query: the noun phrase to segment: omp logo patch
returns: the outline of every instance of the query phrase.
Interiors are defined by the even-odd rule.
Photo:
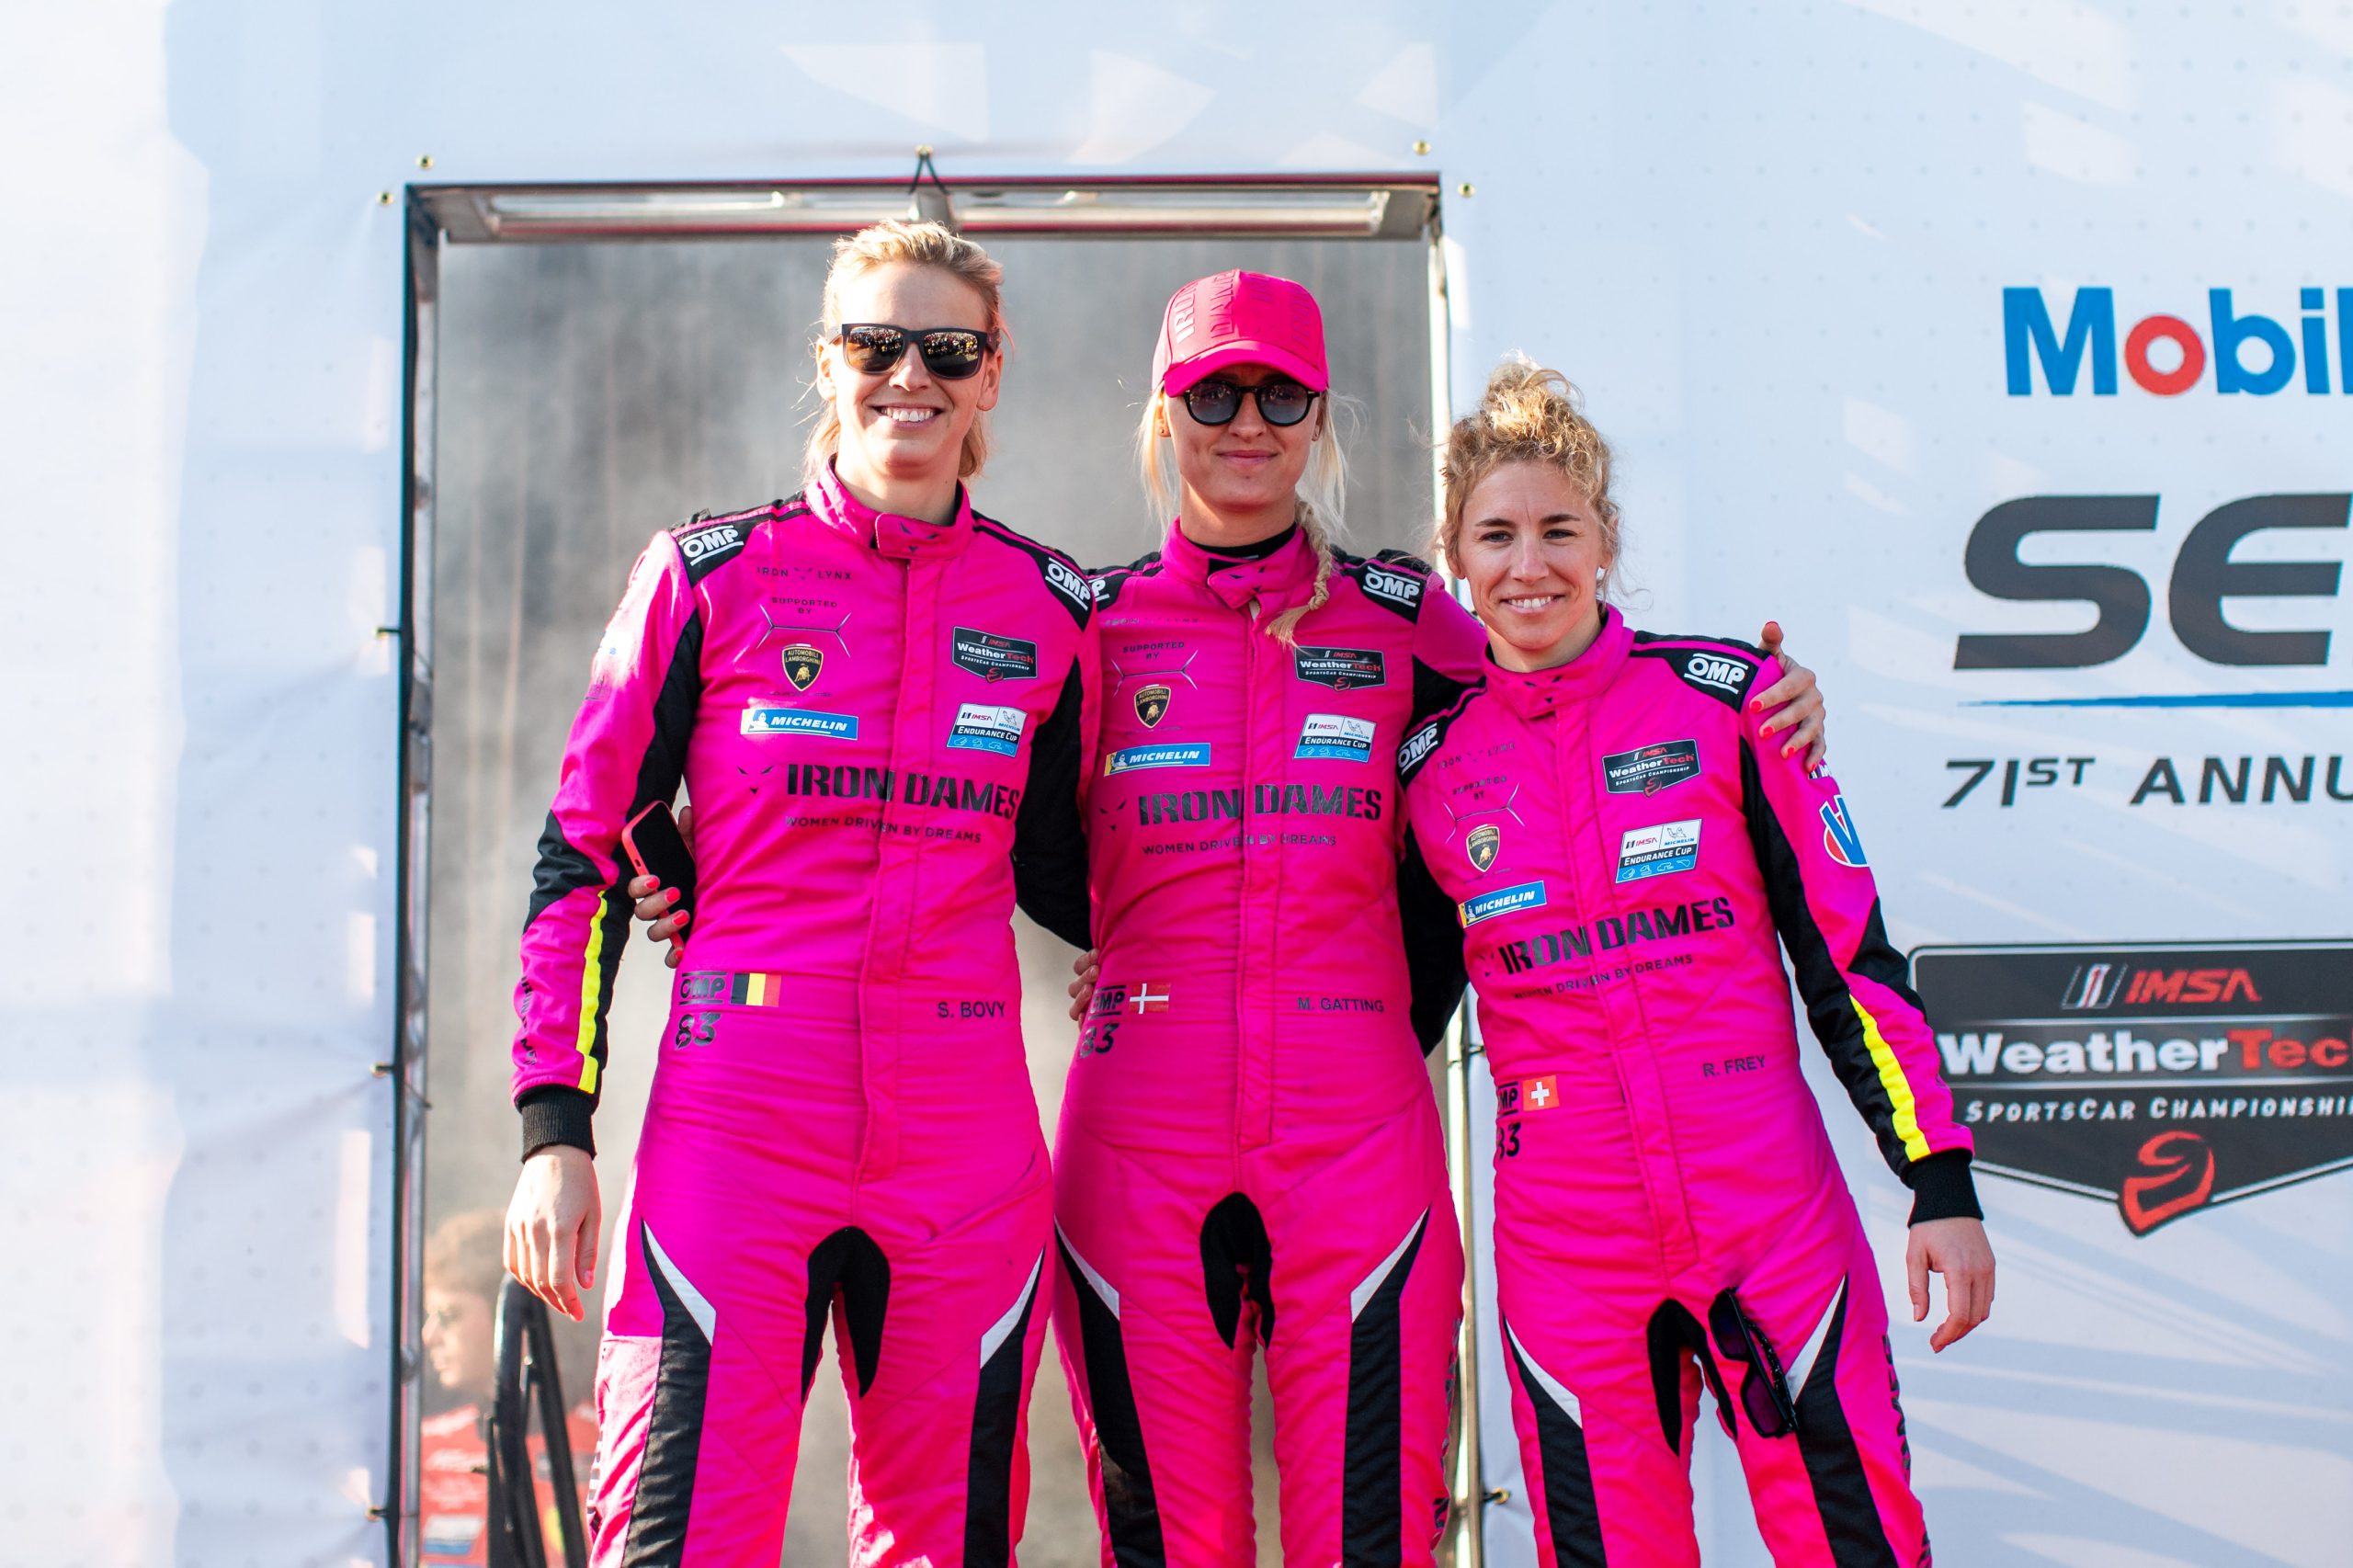
[[[1619,884],[1695,869],[1701,828],[1700,819],[1688,819],[1627,831],[1621,836],[1620,855],[1614,880]]]
[[[1105,759],[1104,773],[1106,777],[1134,771],[1165,768],[1206,767],[1211,765],[1211,748],[1209,743],[1186,743],[1121,748],[1109,753]]]
[[[1362,570],[1360,582],[1367,595],[1410,617],[1416,613],[1426,585],[1422,579],[1410,574],[1392,571],[1369,563]]]
[[[981,750],[1006,756],[1017,755],[1029,715],[1019,707],[966,703],[961,705],[947,744],[949,748]]]
[[[1465,929],[1489,918],[1545,905],[1547,902],[1546,883],[1539,881],[1497,890],[1458,904],[1459,919]]]
[[[1730,693],[1738,693],[1751,667],[1744,662],[1723,656],[1705,653],[1694,653],[1687,659],[1684,668],[1687,676],[1696,682]]]
[[[1372,722],[1343,715],[1308,714],[1305,719],[1294,755],[1295,758],[1340,760],[1359,763],[1369,762],[1377,726]]]
[[[1439,729],[1435,723],[1426,725],[1407,737],[1399,748],[1398,767],[1401,772],[1408,772],[1424,761],[1439,741]]]
[[[858,734],[858,720],[856,716],[833,714],[755,701],[745,708],[741,722],[741,733],[746,736],[802,735],[854,740]]]
[[[682,555],[689,564],[704,564],[740,548],[745,543],[745,536],[739,525],[729,523],[708,527],[677,536]]]
[[[1038,673],[1037,644],[1033,642],[958,626],[952,632],[952,660],[958,666],[992,683],[1002,680],[1034,678]]]
[[[1049,557],[1043,562],[1044,576],[1049,585],[1082,610],[1091,609],[1095,601],[1095,589],[1087,578],[1058,560]]]

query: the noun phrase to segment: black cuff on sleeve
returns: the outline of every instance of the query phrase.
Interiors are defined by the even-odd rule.
[[[523,1140],[523,1158],[527,1159],[540,1148],[552,1144],[563,1144],[580,1148],[593,1156],[596,1152],[592,1129],[595,1099],[584,1091],[561,1085],[544,1085],[527,1092],[516,1104],[520,1116]]]
[[[1916,1224],[1929,1221],[1954,1218],[1984,1219],[1976,1196],[1971,1168],[1971,1153],[1965,1150],[1954,1149],[1934,1153],[1913,1163],[1903,1176],[1915,1196],[1908,1224]]]

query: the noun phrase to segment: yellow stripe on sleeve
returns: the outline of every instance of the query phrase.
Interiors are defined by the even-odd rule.
[[[1914,1096],[1901,1064],[1870,1012],[1850,994],[1850,1001],[1862,1025],[1868,1051],[1892,1106],[1894,1127],[1908,1160],[1925,1160],[1931,1152],[1927,1142],[1919,1130]]]
[[[597,1092],[598,1066],[593,1051],[602,975],[601,954],[608,903],[612,895],[609,892],[599,896],[592,918],[590,933],[584,959],[584,970],[575,1047],[582,1062],[577,1087],[592,1095]]]

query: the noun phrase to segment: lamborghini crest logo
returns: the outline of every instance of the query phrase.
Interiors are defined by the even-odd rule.
[[[1484,872],[1495,863],[1500,850],[1500,830],[1496,825],[1490,824],[1478,826],[1470,833],[1466,841],[1466,853],[1475,870]]]
[[[806,690],[820,675],[824,662],[824,654],[818,648],[805,643],[794,643],[782,650],[782,664],[784,674],[796,689]]]
[[[1147,728],[1156,727],[1165,716],[1171,701],[1172,688],[1165,684],[1152,684],[1143,687],[1135,693],[1133,700],[1137,716]]]

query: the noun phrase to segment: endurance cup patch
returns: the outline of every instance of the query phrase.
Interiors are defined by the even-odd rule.
[[[1696,867],[1701,824],[1699,818],[1631,830],[1623,835],[1615,881],[1620,883],[1689,870]]]
[[[960,626],[953,631],[952,660],[958,666],[992,683],[1002,680],[1036,678],[1038,672],[1037,643]]]
[[[1540,881],[1497,890],[1460,903],[1458,908],[1461,924],[1466,929],[1488,918],[1545,905],[1547,902],[1546,885]]]
[[[1017,755],[1029,715],[1023,708],[964,702],[960,706],[948,744],[949,748],[984,751],[1007,756]]]
[[[1370,761],[1376,728],[1373,722],[1342,715],[1309,714],[1305,720],[1294,756],[1300,759],[1324,759],[1365,763]]]
[[[745,706],[741,722],[741,733],[746,736],[804,735],[840,739],[856,739],[858,733],[858,719],[855,716],[833,714],[755,701]]]
[[[1209,743],[1187,743],[1128,747],[1113,751],[1105,758],[1104,776],[1110,777],[1128,772],[1152,769],[1205,767],[1211,764],[1211,747]]]
[[[1366,687],[1377,687],[1386,684],[1384,653],[1377,650],[1300,646],[1294,648],[1294,668],[1297,678],[1341,691]]]
[[[1607,793],[1652,795],[1700,775],[1696,740],[1683,740],[1643,746],[1636,750],[1606,756],[1602,758]]]

